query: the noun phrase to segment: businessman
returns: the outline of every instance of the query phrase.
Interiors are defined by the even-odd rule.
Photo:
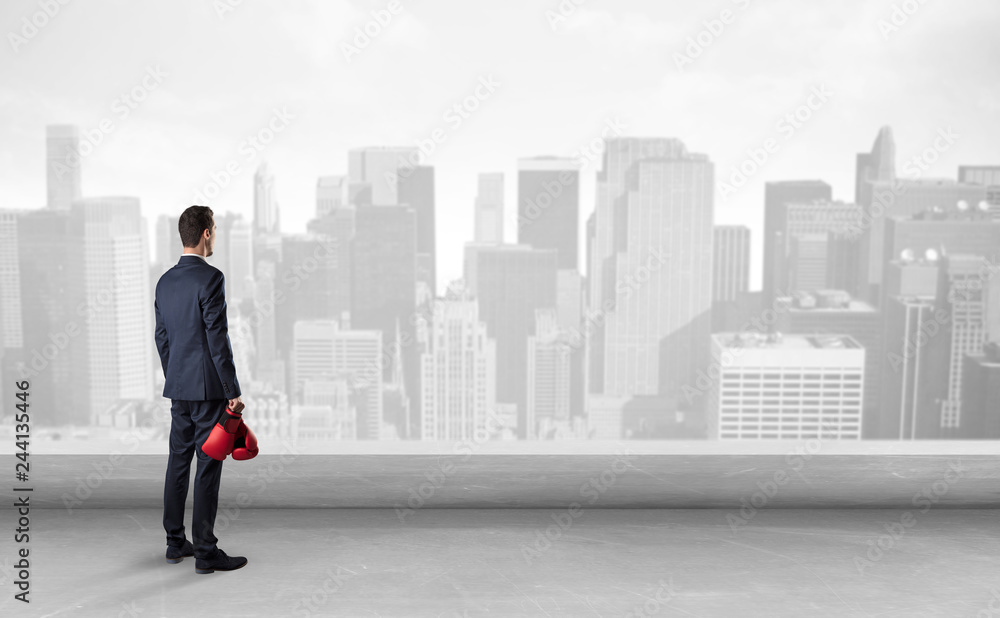
[[[178,563],[186,556],[194,556],[196,574],[235,570],[247,564],[246,557],[228,555],[218,547],[214,530],[223,462],[211,458],[202,451],[201,446],[212,430],[221,412],[228,406],[232,411],[242,413],[243,405],[229,338],[224,274],[205,260],[212,255],[216,236],[216,227],[211,207],[194,205],[187,208],[179,218],[178,229],[184,249],[177,263],[160,277],[155,290],[155,340],[165,378],[163,396],[171,399],[172,420],[169,441],[169,455],[165,479],[163,523],[167,541],[166,559],[168,563]],[[185,538],[184,515],[192,455],[197,455],[192,523],[192,542]]]

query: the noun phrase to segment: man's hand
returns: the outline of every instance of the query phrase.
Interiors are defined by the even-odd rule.
[[[235,413],[241,413],[245,405],[240,396],[229,400],[228,404],[231,411]]]

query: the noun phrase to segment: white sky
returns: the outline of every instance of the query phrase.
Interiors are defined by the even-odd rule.
[[[438,256],[440,287],[461,274],[461,245],[471,239],[476,173],[501,170],[507,174],[508,240],[514,240],[516,159],[544,154],[569,156],[599,134],[605,121],[616,117],[627,126],[626,135],[677,137],[714,160],[719,181],[746,158],[746,151],[772,136],[781,146],[736,195],[716,198],[716,222],[748,224],[754,231],[754,280],[758,281],[764,180],[821,178],[833,184],[835,199],[852,200],[854,153],[869,149],[881,124],[894,127],[900,164],[932,143],[939,128],[952,127],[961,137],[929,170],[929,175],[955,177],[958,164],[1000,164],[998,145],[1000,4],[992,0],[908,0],[918,10],[886,38],[878,27],[904,2],[880,0],[828,2],[773,0],[695,2],[563,0],[575,10],[552,30],[545,12],[559,8],[559,0],[495,2],[399,0],[402,9],[360,54],[347,61],[340,45],[389,0],[368,3],[337,1],[241,2],[221,18],[212,0],[69,2],[15,52],[10,37],[40,8],[36,0],[7,0],[0,7],[0,208],[37,208],[45,204],[45,124],[76,123],[86,132],[111,117],[115,127],[83,162],[84,195],[138,195],[151,226],[162,212],[177,215],[230,159],[239,160],[243,171],[211,204],[216,211],[251,213],[253,168],[265,157],[275,175],[283,231],[301,231],[314,212],[316,176],[346,173],[346,150],[367,145],[414,145],[440,127],[447,137],[424,161],[437,167]],[[265,126],[277,106],[295,116],[288,127],[251,163],[237,150],[243,138]],[[673,56],[725,8],[735,16],[701,56],[680,72]],[[834,94],[791,138],[776,128],[776,122],[822,84]],[[167,76],[126,119],[114,111],[114,99],[136,87],[149,66],[160,66]],[[443,115],[490,74],[500,85],[462,125],[454,128]],[[593,207],[593,165],[583,172],[581,228]]]

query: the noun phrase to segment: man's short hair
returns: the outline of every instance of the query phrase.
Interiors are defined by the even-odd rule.
[[[188,248],[196,247],[199,243],[203,233],[206,229],[211,232],[214,222],[213,211],[209,206],[193,205],[184,210],[179,219],[178,228],[183,246]]]

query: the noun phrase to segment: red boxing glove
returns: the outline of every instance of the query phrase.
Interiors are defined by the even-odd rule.
[[[242,414],[232,412],[227,406],[220,416],[215,427],[201,448],[204,453],[213,459],[221,461],[233,450],[237,432],[242,424]]]
[[[237,430],[232,455],[235,460],[248,460],[256,457],[259,451],[255,434],[247,427],[245,423],[241,423]]]

